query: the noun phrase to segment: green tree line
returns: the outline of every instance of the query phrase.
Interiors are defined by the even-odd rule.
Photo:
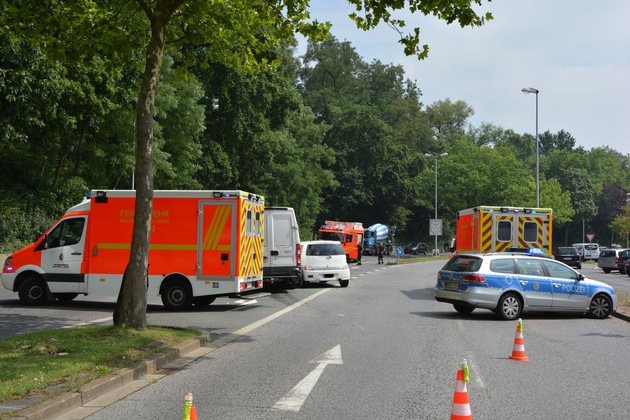
[[[446,99],[424,106],[418,83],[407,79],[401,66],[374,61],[366,64],[349,42],[330,37],[327,41],[309,43],[304,57],[297,57],[295,40],[264,52],[268,59],[282,63],[275,70],[250,74],[206,58],[207,65],[191,68],[192,78],[180,78],[177,69],[178,51],[166,55],[155,113],[155,189],[244,189],[265,195],[268,204],[295,207],[304,237],[309,238],[325,219],[361,221],[366,225],[379,222],[397,226],[400,239],[428,239],[428,221],[434,214],[434,160],[423,155],[449,153],[439,160],[439,217],[445,221],[445,239],[453,235],[455,212],[479,205],[533,206],[535,202],[535,138],[530,134],[521,134],[486,123],[476,128],[467,122],[475,111],[466,102]],[[51,60],[23,39],[2,32],[0,61],[0,99],[2,103],[0,125],[1,192],[0,239],[5,251],[31,241],[68,207],[79,202],[89,189],[132,189],[134,170],[134,90],[139,71],[130,66],[107,70],[98,63],[64,63]],[[630,158],[605,146],[585,151],[567,131],[540,133],[540,205],[554,209],[554,241],[558,244],[582,241],[582,227],[603,243],[623,242],[623,223],[612,224],[623,213],[630,186]]]
[[[268,204],[295,207],[305,239],[326,219],[361,221],[367,225],[377,222],[398,226],[399,239],[428,239],[428,220],[434,212],[434,162],[424,154],[449,154],[440,160],[438,215],[445,220],[445,237],[452,236],[455,212],[481,204],[527,206],[534,205],[535,142],[532,136],[488,124],[473,128],[467,121],[475,110],[464,102],[448,98],[429,105],[421,103],[421,86],[407,78],[401,65],[364,61],[349,43],[326,37],[330,25],[308,19],[309,0],[238,0],[227,2],[193,0],[112,0],[107,2],[42,0],[6,0],[0,6],[0,243],[8,251],[32,240],[90,189],[136,189],[140,199],[136,209],[130,274],[136,287],[125,296],[140,296],[146,269],[152,189],[243,189],[266,196]],[[567,131],[541,134],[541,205],[555,209],[555,243],[582,240],[581,225],[603,242],[622,234],[618,227],[630,181],[630,159],[606,147],[585,151]],[[424,0],[367,2],[348,0],[358,11],[350,16],[359,29],[368,30],[383,22],[401,33],[400,43],[408,55],[427,56],[429,47],[420,43],[419,28],[404,32],[405,23],[392,14],[401,8],[465,26],[480,26],[493,16],[479,14],[472,8],[483,0]],[[296,57],[295,32],[310,38],[305,56]]]

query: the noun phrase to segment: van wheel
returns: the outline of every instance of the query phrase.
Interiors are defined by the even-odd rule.
[[[348,287],[349,283],[349,280],[339,280],[340,287]]]
[[[43,280],[38,276],[31,276],[22,282],[18,291],[18,295],[21,302],[26,305],[32,306],[45,304],[47,301],[47,288]]]
[[[290,278],[285,281],[285,288],[288,289],[292,290],[296,288],[296,278]]]
[[[216,300],[216,296],[198,296],[200,297],[195,297],[193,300],[194,305],[198,307],[202,307],[207,306],[211,304]]]
[[[578,263],[577,267],[575,268],[579,269],[582,269],[582,267],[581,263]]]
[[[62,301],[71,301],[77,297],[78,295],[78,293],[57,293],[53,295],[57,300]]]
[[[599,319],[603,319],[609,316],[612,311],[612,303],[609,297],[603,294],[595,295],[590,304],[588,313],[591,318]]]
[[[174,280],[165,285],[161,293],[162,302],[166,309],[171,310],[187,310],[191,308],[193,304],[192,290],[190,286],[186,281],[180,280]]]
[[[501,297],[495,311],[500,317],[506,320],[514,320],[520,317],[522,310],[522,305],[521,301],[517,295],[513,293],[507,293]]]
[[[611,272],[611,269],[603,269],[603,272],[607,274]]]

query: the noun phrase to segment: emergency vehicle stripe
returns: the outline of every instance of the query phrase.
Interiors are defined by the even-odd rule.
[[[197,246],[194,244],[150,244],[149,247],[150,250],[196,250]],[[100,243],[96,246],[100,249],[107,249],[128,250],[132,247],[130,243]]]
[[[480,230],[481,234],[480,249],[481,252],[487,252],[491,251],[492,239],[492,213],[484,212],[481,216],[481,225]]]
[[[219,245],[219,241],[223,232],[231,210],[231,206],[217,206],[217,209],[213,216],[212,220],[204,238],[203,250],[230,250],[229,246],[225,245]]]

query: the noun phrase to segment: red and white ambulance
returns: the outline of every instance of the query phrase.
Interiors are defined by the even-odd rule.
[[[155,190],[154,194],[151,224],[148,277],[148,296],[160,295],[166,308],[173,310],[189,309],[192,305],[209,305],[219,296],[234,296],[262,288],[263,254],[263,221],[264,197],[238,190],[218,191],[206,191]],[[118,296],[123,275],[128,263],[134,221],[135,191],[123,190],[93,190],[83,202],[71,208],[33,244],[10,255],[5,262],[1,277],[4,288],[18,293],[21,302],[28,305],[43,304],[50,299],[71,300],[80,294]]]
[[[514,249],[540,249],[543,253],[552,256],[552,208],[534,208],[503,206],[481,206],[457,212],[455,251],[460,254],[465,253],[480,253],[508,251]]]

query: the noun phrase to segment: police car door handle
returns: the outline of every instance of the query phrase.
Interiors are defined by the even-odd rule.
[[[528,281],[522,280],[520,280],[519,283],[523,286],[524,286],[528,284]]]
[[[561,284],[559,283],[553,283],[553,286],[556,288],[560,288],[561,286]]]

